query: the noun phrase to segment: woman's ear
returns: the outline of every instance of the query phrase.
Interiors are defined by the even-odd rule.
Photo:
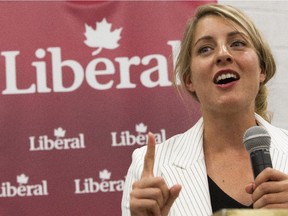
[[[261,69],[260,76],[260,83],[264,83],[264,82],[266,78],[266,72],[262,70]]]
[[[186,77],[185,82],[186,89],[190,92],[195,92],[195,89],[192,81],[191,74],[190,74]]]

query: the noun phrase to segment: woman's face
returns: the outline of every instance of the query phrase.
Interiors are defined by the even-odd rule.
[[[238,112],[242,109],[248,109],[254,112],[255,100],[259,87],[260,82],[264,82],[265,76],[261,70],[258,57],[252,44],[245,31],[235,24],[232,24],[223,18],[215,15],[210,15],[200,19],[196,27],[194,39],[192,42],[191,75],[190,80],[186,80],[186,86],[189,91],[196,93],[201,105],[202,112],[208,111],[219,112]]]

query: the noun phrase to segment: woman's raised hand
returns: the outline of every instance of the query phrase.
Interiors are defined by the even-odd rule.
[[[153,172],[154,166],[155,156],[155,152],[156,144],[154,135],[152,133],[148,133],[148,140],[147,149],[144,160],[144,165],[141,178],[139,181],[134,182],[130,196],[130,209],[131,215],[136,216],[140,215],[143,216],[149,215],[158,216],[166,216],[169,212],[172,205],[178,196],[181,190],[181,186],[177,184],[173,186],[169,189],[167,185],[162,177],[155,177]]]

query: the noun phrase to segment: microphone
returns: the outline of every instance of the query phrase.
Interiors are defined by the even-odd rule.
[[[271,138],[269,134],[265,128],[260,126],[256,126],[249,128],[245,133],[243,138],[243,142],[247,151],[249,152],[254,176],[255,179],[261,171],[262,172],[265,168],[270,167],[272,168],[272,164],[269,149],[270,148]]]

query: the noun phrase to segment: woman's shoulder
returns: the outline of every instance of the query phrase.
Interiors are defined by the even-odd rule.
[[[270,130],[268,130],[269,133],[271,137],[271,147],[277,148],[278,149],[288,154],[288,131],[285,129],[281,128],[271,125]]]
[[[268,122],[258,117],[257,116],[258,123],[265,128],[268,132],[271,138],[271,148],[276,149],[283,152],[288,153],[288,130],[281,128],[271,124]]]

